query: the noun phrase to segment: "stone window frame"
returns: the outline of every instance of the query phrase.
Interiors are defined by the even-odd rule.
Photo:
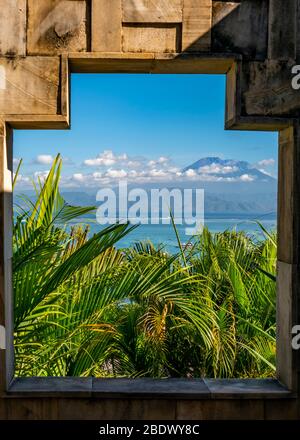
[[[180,55],[162,54],[70,53],[61,57],[61,114],[53,116],[37,115],[10,115],[5,118],[3,128],[4,147],[0,162],[0,179],[2,187],[2,216],[0,226],[0,238],[3,244],[2,258],[4,298],[0,298],[4,304],[5,324],[5,350],[0,350],[0,361],[5,362],[5,372],[0,373],[0,379],[9,397],[85,397],[134,398],[231,399],[292,399],[297,398],[297,353],[291,346],[291,327],[297,324],[297,308],[299,281],[297,274],[298,230],[296,225],[299,221],[297,181],[295,165],[297,161],[299,124],[297,120],[289,118],[259,117],[249,117],[241,116],[241,88],[239,70],[241,66],[241,57],[229,55],[184,54]],[[11,183],[13,140],[13,129],[70,129],[70,115],[69,104],[70,96],[69,81],[71,73],[128,73],[179,74],[183,73],[196,74],[226,74],[226,96],[225,129],[279,131],[278,222],[277,313],[277,379],[112,379],[78,378],[14,378],[13,319],[12,271],[11,267],[12,251],[12,192]]]

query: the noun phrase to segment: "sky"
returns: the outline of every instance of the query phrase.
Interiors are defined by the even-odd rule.
[[[71,130],[14,130],[14,165],[23,157],[23,162],[19,183],[22,187],[31,186],[30,178],[45,177],[55,154],[61,153],[63,160],[63,175],[62,184],[65,188],[88,187],[101,184],[111,184],[119,178],[126,178],[136,182],[168,181],[176,179],[217,178],[226,180],[226,167],[215,167],[194,173],[182,173],[182,169],[203,157],[216,156],[225,159],[243,160],[271,175],[276,175],[277,165],[277,133],[264,132],[224,131],[225,99],[225,75],[217,75],[80,74],[72,74],[71,83]]]

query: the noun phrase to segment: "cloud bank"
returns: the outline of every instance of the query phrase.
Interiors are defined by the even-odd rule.
[[[251,167],[247,173],[240,173],[237,167],[233,165],[222,165],[214,163],[196,169],[187,169],[184,171],[180,168],[167,156],[160,156],[157,158],[150,159],[144,156],[132,157],[125,153],[121,154],[116,154],[111,150],[104,150],[94,157],[85,158],[82,163],[77,165],[72,162],[72,169],[67,171],[63,167],[63,174],[61,180],[61,186],[67,188],[98,188],[103,185],[112,186],[117,185],[120,179],[125,179],[130,183],[141,184],[154,183],[159,183],[192,182],[252,182],[256,180],[256,176],[251,174]],[[44,180],[50,170],[37,170],[33,173],[20,176],[18,183],[30,187],[30,178],[36,181],[39,179]],[[40,154],[32,161],[36,164],[49,166],[53,162],[54,156],[47,154]],[[257,168],[268,176],[270,174],[261,167],[269,167],[274,165],[275,159],[265,159],[258,162]]]

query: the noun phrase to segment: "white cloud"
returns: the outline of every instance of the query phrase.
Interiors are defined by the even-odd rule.
[[[105,174],[106,177],[118,179],[119,178],[125,178],[127,176],[127,172],[124,170],[123,169],[119,170],[113,169],[109,169]]]
[[[116,154],[111,150],[105,150],[95,157],[84,160],[85,167],[76,167],[74,163],[72,166],[72,173],[64,168],[61,180],[61,186],[65,188],[96,188],[100,185],[114,186],[118,184],[118,180],[123,179],[127,179],[129,183],[145,184],[148,183],[173,183],[186,181],[197,182],[252,182],[256,178],[250,174],[252,173],[239,175],[237,172],[235,176],[229,174],[238,171],[236,166],[232,165],[222,165],[215,163],[202,167],[197,170],[193,169],[189,169],[184,172],[179,168],[166,156],[162,156],[152,159],[140,156],[131,157],[126,154]],[[43,155],[37,156],[36,161],[43,165],[51,164],[53,159],[51,155]],[[43,180],[47,177],[49,171],[36,171],[33,176],[36,181],[38,177]],[[30,179],[23,182],[30,184]],[[89,172],[89,167],[97,167],[91,170]]]
[[[29,184],[30,182],[30,178],[28,176],[24,176],[20,174],[18,174],[17,181],[18,186],[20,184]],[[15,178],[15,173],[13,173],[13,178]]]
[[[178,175],[181,175],[182,174],[179,168],[177,167],[171,167],[173,166],[169,167],[168,169],[170,173],[174,173]]]
[[[34,162],[38,164],[47,165],[53,164],[52,163],[55,158],[51,155],[46,154],[42,154],[37,156]]]
[[[188,177],[195,177],[197,175],[196,171],[192,169],[187,169],[189,170],[185,171],[185,175]]]
[[[92,175],[95,180],[100,180],[102,177],[103,176],[102,173],[98,172],[94,172]]]
[[[243,182],[251,182],[256,179],[255,178],[255,177],[248,174],[244,174],[240,176],[240,180]]]
[[[182,173],[176,168],[166,169],[158,168],[150,168],[142,170],[128,170],[111,168],[103,172],[86,173],[78,172],[68,176],[64,174],[61,179],[61,187],[68,188],[96,188],[102,185],[112,186],[117,185],[120,179],[127,179],[129,183],[137,183],[141,184],[150,183],[154,184],[171,182],[171,183],[188,181],[195,182],[222,182],[226,183],[235,182],[251,182],[255,180],[255,176],[248,174],[244,174],[240,176],[230,177],[225,175],[201,174],[196,170],[190,169]],[[42,181],[47,177],[48,171],[39,171],[34,173],[35,181],[39,177]],[[30,187],[32,187],[28,176],[19,181]]]
[[[159,156],[158,163],[162,164],[163,163],[169,162],[169,158],[164,156],[161,156],[160,158]]]
[[[212,164],[204,166],[199,168],[199,173],[208,174],[226,174],[231,173],[237,171],[238,168],[235,166],[223,166],[219,164],[213,163]]]
[[[170,161],[169,157],[161,156],[157,159],[156,160],[152,160],[148,161],[147,166],[151,168],[155,167],[159,165],[162,166],[166,166]]]
[[[209,173],[201,173],[199,168],[198,172],[197,170],[189,169],[185,171],[184,176],[186,179],[195,181],[212,182],[236,182],[240,181],[245,182],[251,182],[256,179],[254,178],[256,177],[246,174],[244,174],[240,176],[230,177],[226,176],[225,173],[221,174],[221,175]],[[177,173],[178,178],[181,177]]]
[[[114,155],[114,153],[110,150],[104,150],[104,151],[94,158],[84,160],[84,164],[87,166],[105,166],[105,167],[114,165],[118,162],[126,161],[128,159],[126,154],[118,155],[120,156]]]
[[[136,160],[130,160],[127,162],[127,166],[130,168],[139,168],[144,164],[140,161]]]
[[[149,177],[155,177],[153,178],[157,177],[159,178],[163,177],[167,177],[169,174],[169,172],[165,170],[159,169],[153,169],[148,172]]]
[[[47,170],[43,171],[38,171],[34,172],[34,180],[38,181],[39,180],[43,182],[45,181],[50,171],[51,170]]]
[[[268,159],[264,159],[258,162],[257,161],[257,165],[261,167],[265,167],[274,166],[275,164],[275,160],[272,158]]]
[[[80,182],[85,182],[87,177],[88,176],[81,173],[74,173],[72,177],[75,181]]]

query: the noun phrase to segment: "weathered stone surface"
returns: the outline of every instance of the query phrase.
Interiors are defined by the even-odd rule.
[[[54,395],[56,397],[60,396],[61,394],[70,396],[70,397],[74,396],[87,397],[91,396],[92,390],[92,378],[68,377],[35,377],[31,378],[16,378],[13,382],[9,389],[9,395],[27,396],[34,393],[37,397]]]
[[[292,349],[292,328],[299,323],[300,297],[299,293],[300,281],[299,259],[300,239],[300,176],[299,172],[300,160],[300,130],[299,123],[295,121],[293,126],[280,132],[279,141],[279,159],[278,186],[279,190],[278,199],[278,252],[277,303],[277,375],[291,390],[299,390],[299,350]]]
[[[267,54],[268,20],[268,0],[245,0],[241,2],[233,2],[213,1],[212,24],[212,52],[225,52],[242,53],[245,57],[253,59],[265,59]]]
[[[122,5],[121,0],[92,0],[92,22],[91,41],[92,51],[107,52],[120,52],[121,50],[122,13]]]
[[[36,55],[46,54],[47,55],[65,52],[78,52],[87,50],[87,33],[86,12],[87,6],[85,0],[28,0],[28,14],[27,49],[29,54]]]
[[[9,56],[14,56],[16,55],[25,56],[26,52],[26,0],[2,0],[0,8],[0,55]]]
[[[275,60],[287,60],[296,58],[296,49],[297,27],[296,16],[297,18],[297,0],[269,0],[269,19],[268,58]]]
[[[291,82],[292,80],[291,69],[294,64],[292,61],[288,63],[284,61],[279,61],[269,60],[264,62],[252,62],[243,64],[242,84],[243,114],[248,115],[274,116],[297,115],[300,108],[299,91],[293,89]]]
[[[59,88],[60,82],[60,61],[59,57],[28,57],[21,59],[0,59],[0,73],[2,77],[0,92],[0,115],[21,114],[34,114],[39,115],[48,114],[55,115],[59,112],[60,92]]]
[[[155,58],[155,54],[151,53],[134,53],[112,52],[108,53],[104,52],[91,52],[93,53],[79,54],[70,54],[69,61],[73,72],[86,73],[111,73],[115,72],[122,73],[128,73],[132,72],[139,73],[150,73],[153,62]]]
[[[13,335],[12,290],[12,273],[11,269],[12,257],[12,130],[0,117],[0,244],[0,323],[5,329],[5,350],[0,349],[0,400],[5,391],[7,383],[11,380],[13,373],[13,357],[14,353],[13,348]]]
[[[240,97],[240,92],[237,87],[239,63],[233,63],[227,73],[226,78],[226,104],[225,125],[235,123],[237,115],[239,115],[240,111],[240,107],[238,101]]]
[[[296,39],[297,37],[296,43],[297,47],[296,49],[296,53],[297,63],[300,64],[300,0],[297,0],[297,22],[296,24],[297,28]]]
[[[292,264],[284,263],[279,261],[278,264],[277,289],[278,293],[277,298],[277,357],[277,374],[279,379],[284,383],[286,383],[289,389],[293,389],[294,382],[293,371],[293,352],[291,346],[291,337],[292,339],[291,331],[293,323],[292,311],[293,273],[294,268]]]
[[[4,244],[4,229],[5,225],[4,222],[4,188],[4,168],[6,152],[6,129],[5,124],[0,118],[0,186],[0,242]],[[5,328],[5,295],[4,272],[4,249],[1,244],[0,252],[0,325]],[[5,390],[5,385],[6,373],[5,362],[6,358],[4,350],[0,349],[0,402],[1,400],[1,396]]]
[[[277,380],[271,379],[247,379],[243,380],[239,379],[203,379],[210,392],[212,398],[219,399],[225,398],[228,399],[252,399],[259,398],[272,399],[276,397],[281,398],[290,397],[290,393],[287,388],[283,387]]]
[[[133,26],[123,26],[123,52],[177,52],[179,44],[178,29],[176,25],[161,27],[153,25],[150,25],[145,27]]]
[[[203,380],[199,379],[192,380],[182,379],[165,379],[159,380],[147,378],[141,379],[93,379],[93,395],[97,397],[124,397],[128,396],[141,398],[148,397],[156,398],[154,397],[173,399],[177,397],[180,398],[208,398],[210,393]]]
[[[182,21],[182,0],[122,0],[123,6],[123,22],[136,23],[155,23],[159,22],[164,23],[178,23]]]
[[[182,36],[182,50],[185,51],[195,52],[202,51],[209,51],[211,46],[211,34],[212,12],[212,0],[183,0],[183,13]]]
[[[277,227],[278,233],[278,249],[277,256],[279,261],[291,265],[297,261],[294,260],[295,246],[295,234],[293,220],[294,212],[295,208],[293,198],[294,194],[295,170],[294,164],[296,148],[295,144],[294,131],[293,127],[281,131],[279,135],[279,153],[278,157],[279,161],[278,170],[278,177],[280,188],[282,188],[278,195],[278,223]],[[282,282],[282,289],[285,293],[291,285],[290,286],[291,279],[287,275],[288,268],[283,265],[279,281]]]

